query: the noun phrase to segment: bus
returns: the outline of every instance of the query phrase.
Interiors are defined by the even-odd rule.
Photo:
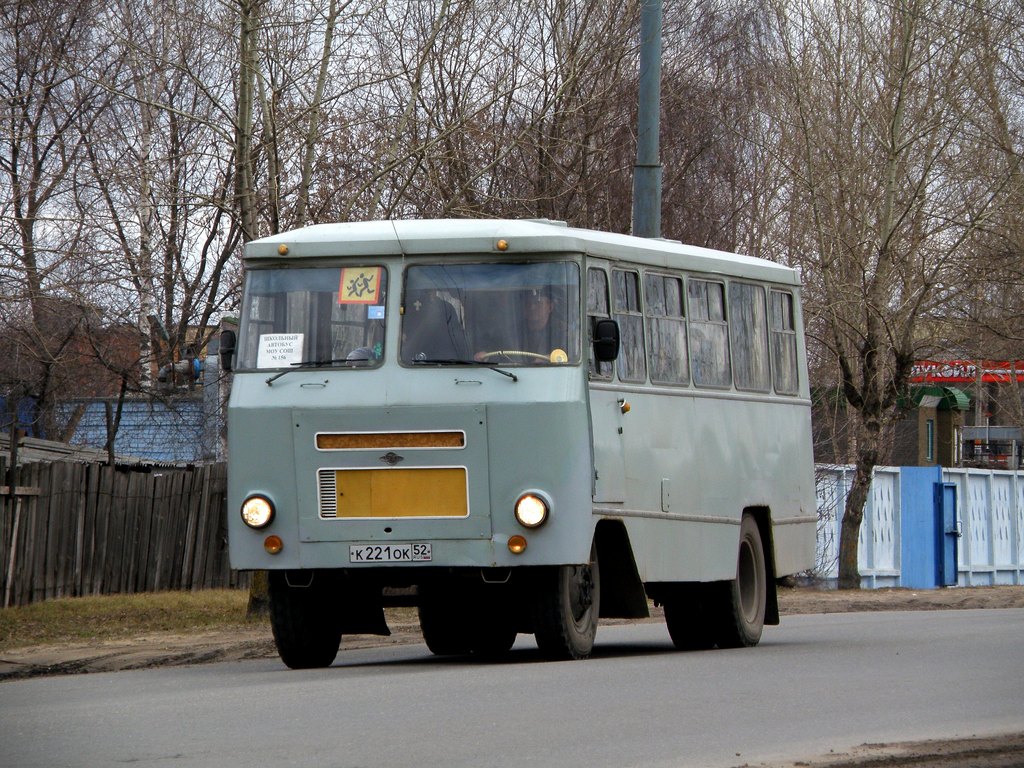
[[[425,644],[432,653],[495,657],[509,652],[519,633],[533,634],[539,650],[550,659],[580,659],[591,655],[599,618],[647,618],[653,605],[662,608],[672,644],[683,650],[754,646],[766,624],[778,624],[776,580],[814,567],[816,519],[809,397],[798,273],[766,260],[659,240],[585,230],[546,220],[393,220],[315,225],[249,242],[244,251],[245,280],[238,330],[221,332],[221,367],[234,372],[228,408],[228,552],[234,569],[267,571],[272,631],[281,660],[292,669],[333,664],[344,634],[389,634],[384,607],[416,606]]]

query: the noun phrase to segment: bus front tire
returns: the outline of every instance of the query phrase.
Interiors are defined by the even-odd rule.
[[[716,601],[719,610],[714,629],[715,641],[719,648],[753,647],[761,640],[765,617],[767,596],[767,573],[764,547],[757,522],[751,514],[744,514],[741,524],[736,580],[714,584],[718,594]]]
[[[306,587],[289,586],[285,571],[270,571],[268,581],[271,627],[278,653],[285,665],[292,669],[307,669],[329,667],[334,660],[340,647],[341,635],[337,616],[330,610],[331,596],[323,580],[314,576]]]
[[[471,651],[468,633],[468,623],[465,612],[465,606],[459,601],[441,594],[440,590],[421,587],[418,614],[421,630],[425,643],[432,654],[440,656],[465,655]]]
[[[514,644],[517,634],[515,627],[506,621],[494,618],[485,621],[475,628],[471,643],[471,649],[473,654],[482,658],[492,660],[499,659],[507,654]]]
[[[599,568],[596,553],[596,548],[592,548],[590,562],[582,565],[558,566],[545,572],[541,578],[534,610],[534,625],[536,642],[542,653],[551,660],[584,659],[592,653],[599,616],[600,586]]]

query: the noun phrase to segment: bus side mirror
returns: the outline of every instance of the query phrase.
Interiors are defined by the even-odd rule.
[[[593,336],[593,345],[595,358],[601,362],[607,362],[614,361],[618,356],[620,345],[620,334],[617,321],[609,319],[600,319],[595,322]]]
[[[236,347],[236,333],[232,330],[226,329],[221,331],[219,351],[220,364],[222,371],[231,371],[233,368],[232,362]]]

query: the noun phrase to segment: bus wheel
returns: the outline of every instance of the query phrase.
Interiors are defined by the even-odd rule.
[[[422,635],[429,650],[435,655],[463,655],[470,653],[471,647],[464,603],[452,595],[446,595],[434,588],[421,586],[418,613]]]
[[[718,606],[720,612],[716,624],[715,639],[719,648],[755,647],[761,638],[765,616],[767,593],[767,576],[765,556],[759,529],[754,517],[744,513],[741,524],[736,580],[720,583]]]
[[[591,655],[598,623],[600,591],[600,582],[596,548],[592,548],[589,564],[574,566],[559,566],[545,572],[541,578],[534,608],[534,623],[536,642],[542,653],[552,660],[583,659]]]
[[[708,609],[706,588],[704,584],[689,584],[681,586],[669,596],[664,599],[664,611],[667,628],[674,645],[678,650],[707,650],[715,645],[712,623],[712,617]]]
[[[340,645],[341,634],[337,617],[329,610],[331,598],[324,584],[324,580],[314,577],[307,587],[289,587],[285,571],[269,571],[269,588],[271,628],[280,658],[290,669],[305,669],[327,667],[334,661]]]
[[[494,659],[502,657],[510,651],[515,641],[517,634],[514,626],[508,622],[493,618],[489,620],[485,620],[474,629],[471,641],[471,649],[473,654],[489,659]]]
[[[489,658],[496,658],[508,652],[514,643],[517,634],[513,625],[498,614],[496,606],[484,604],[484,598],[471,591],[443,591],[432,587],[421,587],[418,611],[421,629],[427,647],[436,656],[473,654]]]

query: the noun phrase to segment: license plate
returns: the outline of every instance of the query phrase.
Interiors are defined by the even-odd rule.
[[[408,562],[429,562],[432,558],[432,548],[430,543],[401,543],[397,544],[385,544],[349,545],[350,563],[385,563]]]

